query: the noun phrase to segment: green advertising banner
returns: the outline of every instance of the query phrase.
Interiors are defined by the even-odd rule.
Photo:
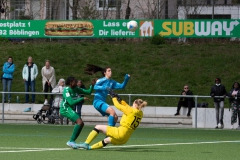
[[[240,37],[240,26],[239,24],[240,20],[185,20],[135,20],[138,24],[138,29],[134,32],[129,31],[127,27],[128,20],[77,20],[59,21],[37,20],[0,20],[0,37],[13,38],[65,38],[63,37],[72,38],[116,38],[148,38],[154,35],[159,34],[165,37],[173,38],[184,37],[200,38],[204,37],[208,38],[213,37],[217,38],[220,37]]]

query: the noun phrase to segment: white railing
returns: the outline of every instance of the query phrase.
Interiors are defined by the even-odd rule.
[[[195,104],[195,128],[197,128],[197,108],[198,98],[213,98],[210,96],[194,95],[169,95],[153,94],[118,94],[121,96],[128,96],[129,102],[130,105],[132,100],[131,101],[132,96],[137,97],[135,96],[142,97],[190,97],[194,98]],[[37,92],[0,92],[2,95],[2,123],[4,123],[4,94],[9,94],[7,93],[16,94],[27,94],[32,95],[30,94],[43,95],[47,94],[50,95],[62,95],[59,93],[53,93]],[[215,98],[225,98],[222,96],[215,96]],[[229,97],[224,97],[227,98]],[[94,95],[93,93],[92,95]]]

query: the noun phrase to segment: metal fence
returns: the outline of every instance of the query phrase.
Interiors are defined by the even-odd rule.
[[[132,96],[136,97],[190,97],[194,98],[195,104],[195,122],[195,128],[197,128],[197,109],[198,99],[201,98],[212,98],[211,96],[195,95],[169,95],[153,94],[118,94],[121,96],[127,96],[128,98],[128,103],[131,104],[132,100]],[[9,94],[7,93],[16,94],[31,94],[42,95],[46,94],[53,95],[62,95],[59,93],[51,93],[35,92],[0,92],[2,95],[2,123],[4,123],[4,94]],[[229,98],[227,97],[219,96],[215,96],[215,98]],[[92,95],[94,95],[93,93]]]

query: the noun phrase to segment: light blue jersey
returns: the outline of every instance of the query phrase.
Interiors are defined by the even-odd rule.
[[[114,89],[124,89],[130,77],[126,73],[124,80],[123,84],[122,82],[121,84],[111,79],[108,79],[105,77],[98,79],[95,85],[94,86],[95,94],[93,104],[96,109],[104,116],[106,115],[106,110],[108,106],[106,103],[106,99],[108,94],[108,92],[107,88]]]

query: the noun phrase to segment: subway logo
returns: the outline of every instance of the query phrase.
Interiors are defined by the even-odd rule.
[[[158,33],[163,36],[168,36],[175,37],[173,36],[182,37],[193,36],[202,37],[227,36],[233,36],[233,31],[235,27],[239,25],[239,21],[235,20],[225,20],[227,21],[221,20],[222,21],[214,20],[208,20],[192,21],[185,20],[183,21],[163,21],[161,25],[161,31]]]

